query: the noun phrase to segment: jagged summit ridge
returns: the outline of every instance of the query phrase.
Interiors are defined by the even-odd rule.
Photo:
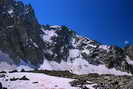
[[[92,73],[116,73],[120,74],[122,72],[129,74],[127,73],[133,73],[132,69],[133,65],[132,63],[133,55],[132,57],[133,50],[133,46],[129,46],[124,48],[120,48],[116,46],[112,46],[104,45],[94,40],[89,39],[81,36],[69,28],[65,26],[59,26],[55,25],[53,26],[47,25],[43,25],[39,24],[37,20],[33,9],[31,5],[26,5],[21,2],[22,1],[8,0],[1,0],[0,3],[0,53],[0,57],[1,63],[5,62],[8,64],[12,64],[15,66],[20,66],[25,65],[29,67],[41,69],[58,70],[67,70],[77,74]],[[3,58],[3,54],[5,55]],[[97,70],[99,67],[99,71]],[[105,71],[100,71],[103,70]]]

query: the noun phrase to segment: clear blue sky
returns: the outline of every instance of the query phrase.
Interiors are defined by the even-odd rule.
[[[43,24],[58,25],[64,25],[68,26],[83,36],[86,36],[90,38],[98,41],[102,43],[108,44],[112,44],[120,46],[125,46],[124,41],[128,40],[130,44],[133,44],[133,0],[20,0],[23,1],[23,2],[32,4],[33,8],[35,9],[36,15],[38,19],[39,23]]]

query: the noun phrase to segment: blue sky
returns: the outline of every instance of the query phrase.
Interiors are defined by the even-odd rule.
[[[102,43],[114,45],[122,46],[126,45],[124,43],[125,41],[129,41],[130,44],[133,44],[133,1],[131,0],[21,0],[21,1],[32,4],[33,8],[35,9],[36,15],[38,19],[39,23],[43,24],[58,25],[64,25],[68,26],[83,36],[86,36],[97,41]]]

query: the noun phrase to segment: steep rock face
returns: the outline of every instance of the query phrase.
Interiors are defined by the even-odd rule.
[[[129,45],[130,46],[125,47],[126,52],[128,56],[129,56],[132,61],[133,59],[133,46]]]
[[[131,73],[133,73],[133,63],[131,59],[133,58],[132,54],[133,52],[133,47],[131,46],[130,46],[126,48],[120,48],[116,46],[110,46],[104,45],[94,40],[93,40],[80,36],[75,32],[65,26],[58,26],[40,25],[37,20],[35,16],[34,11],[31,5],[26,5],[21,2],[22,1],[8,0],[1,0],[0,3],[0,53],[1,56],[0,59],[3,63],[3,61],[10,63],[9,64],[21,65],[24,64],[28,64],[28,66],[30,66],[42,69],[61,70],[68,70],[75,73],[94,73],[101,72],[103,69],[105,73],[114,71],[116,72],[121,71]],[[8,55],[8,58],[4,57],[3,58],[1,54]],[[96,70],[99,68],[100,71]]]
[[[32,64],[40,63],[42,62],[37,60],[43,60],[43,55],[40,49],[42,46],[42,49],[44,45],[41,38],[40,37],[40,26],[37,21],[35,17],[34,12],[31,6],[32,5],[25,5],[21,2],[20,1],[8,0],[4,0],[0,2],[1,6],[0,4],[0,40],[1,44],[0,45],[0,49],[4,52],[10,55],[13,59],[16,64],[17,64],[21,61],[19,60],[22,59],[28,62],[29,60],[31,63]],[[35,45],[37,42],[40,48],[37,48]]]

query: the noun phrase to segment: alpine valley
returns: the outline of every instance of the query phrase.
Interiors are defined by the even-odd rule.
[[[71,29],[65,26],[51,25],[43,25],[39,24],[36,17],[33,9],[31,5],[27,5],[20,1],[12,0],[0,0],[0,72],[1,70],[0,77],[0,89],[133,89],[133,80],[132,76],[133,72],[133,45],[127,45],[126,47],[122,48],[112,45],[107,45],[103,44],[91,39],[81,36],[77,33]]]

